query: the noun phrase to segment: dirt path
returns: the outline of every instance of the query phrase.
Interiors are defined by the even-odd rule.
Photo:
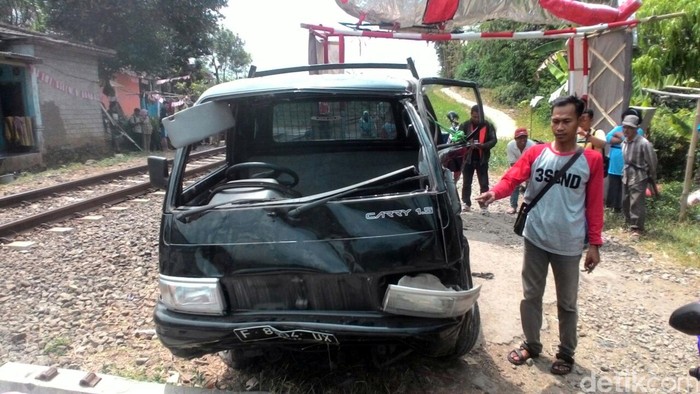
[[[500,110],[490,107],[484,106],[485,117],[492,122],[496,126],[497,138],[510,140],[516,127],[516,123],[508,114]],[[444,88],[440,90],[452,99],[458,102],[468,108],[476,104],[476,102],[467,99],[461,96],[461,95],[450,88]]]

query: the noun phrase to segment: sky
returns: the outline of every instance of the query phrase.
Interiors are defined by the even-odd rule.
[[[227,8],[222,11],[225,19],[222,23],[224,27],[239,35],[245,43],[245,49],[252,55],[253,63],[260,71],[274,68],[298,66],[308,64],[308,30],[300,27],[301,23],[325,26],[348,30],[337,22],[355,23],[358,19],[346,13],[332,0],[229,0]],[[379,62],[406,63],[407,57],[412,57],[420,77],[437,76],[440,68],[433,44],[422,41],[370,38],[346,37],[345,62]]]

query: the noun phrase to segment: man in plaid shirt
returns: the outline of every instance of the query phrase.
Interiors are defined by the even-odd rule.
[[[644,137],[637,134],[639,119],[636,115],[627,115],[622,123],[625,139],[622,143],[622,150],[624,162],[622,180],[622,211],[629,228],[635,236],[644,232],[644,224],[646,216],[646,209],[645,200],[647,187],[651,181],[654,186],[656,181],[657,157],[653,145]]]

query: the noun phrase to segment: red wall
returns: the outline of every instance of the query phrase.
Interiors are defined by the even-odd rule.
[[[130,116],[133,113],[133,109],[140,107],[139,86],[139,78],[128,75],[119,73],[121,74],[115,74],[111,82],[116,92],[117,99],[126,116]],[[108,96],[102,95],[102,102],[106,108],[109,108]]]

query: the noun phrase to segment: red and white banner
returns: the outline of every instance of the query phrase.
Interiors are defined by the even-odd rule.
[[[63,81],[57,80],[51,75],[32,67],[32,71],[36,76],[37,80],[50,86],[65,93],[82,99],[100,101],[99,95],[91,91],[81,90],[69,85]]]
[[[564,21],[583,26],[604,23],[611,23],[627,20],[641,5],[641,0],[626,0],[617,7],[574,0],[404,0],[335,0],[337,5],[348,14],[357,18],[357,25],[364,23],[388,26],[392,26],[392,30],[404,30],[419,27],[433,26],[443,31],[452,31],[466,26],[477,25],[485,21],[500,19],[536,24],[558,24]]]
[[[597,24],[598,25],[575,27],[553,30],[546,30],[519,32],[514,31],[492,32],[437,33],[421,33],[359,30],[337,29],[320,25],[306,24],[302,23],[301,27],[314,31],[317,35],[336,36],[361,37],[430,41],[434,42],[456,40],[466,41],[490,39],[528,39],[545,38],[556,39],[576,37],[595,32],[630,26],[631,27],[636,26],[640,21],[635,19],[617,22]]]

